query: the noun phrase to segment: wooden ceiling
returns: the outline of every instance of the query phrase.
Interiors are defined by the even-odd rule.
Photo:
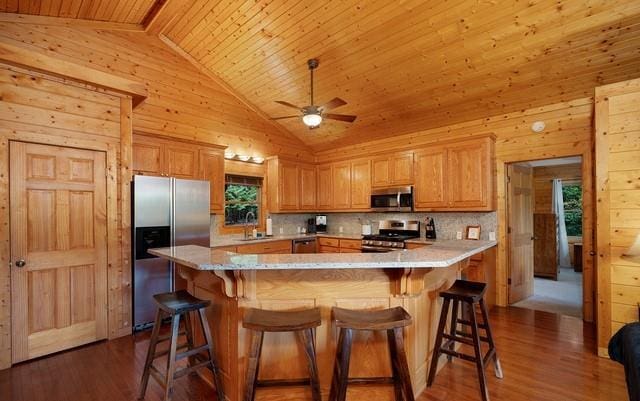
[[[122,23],[141,24],[157,3],[165,1],[153,0],[0,0],[0,12],[17,13],[31,15],[57,17],[79,19]]]
[[[341,97],[349,103],[333,112],[358,115],[354,124],[326,120],[319,129],[309,130],[297,119],[277,121],[313,148],[319,150],[437,127],[593,95],[594,86],[640,77],[640,0],[377,0],[367,1],[345,0],[313,1],[301,0],[168,0],[171,15],[160,34],[191,61],[224,83],[243,100],[253,104],[260,113],[273,117],[293,114],[293,110],[275,103],[279,99],[301,106],[308,105],[309,79],[306,60],[317,57],[321,63],[316,73],[316,103],[323,103],[334,97]],[[140,21],[153,0],[58,0],[58,15],[66,3],[81,4],[73,15],[82,18],[116,18],[108,21]],[[40,13],[53,1],[0,0],[0,6],[9,11],[9,5],[19,12]],[[33,11],[24,11],[25,4],[34,5]],[[88,7],[93,11],[82,15],[80,10]]]

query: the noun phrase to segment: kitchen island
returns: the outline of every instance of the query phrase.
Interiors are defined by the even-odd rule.
[[[447,288],[463,273],[471,257],[483,252],[494,252],[496,243],[492,241],[437,241],[422,248],[385,253],[295,254],[239,254],[195,246],[182,246],[149,250],[153,254],[175,262],[178,274],[187,281],[188,290],[197,297],[211,300],[213,305],[207,312],[215,339],[217,357],[223,373],[226,397],[232,401],[242,400],[246,357],[249,347],[249,335],[242,325],[243,309],[250,307],[280,310],[321,307],[323,324],[317,330],[316,345],[322,392],[325,397],[330,385],[338,331],[331,323],[331,306],[353,309],[403,307],[413,316],[413,324],[405,330],[406,348],[414,391],[417,395],[424,391],[440,308],[439,292]],[[262,379],[307,377],[306,360],[294,335],[289,333],[269,333],[265,336],[260,371]],[[388,350],[384,333],[369,334],[359,333],[355,337],[349,376],[390,376]],[[310,400],[309,387],[291,388],[260,388],[256,400]],[[349,386],[349,399],[393,400],[393,386]]]

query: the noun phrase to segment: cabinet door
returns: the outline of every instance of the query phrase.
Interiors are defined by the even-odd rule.
[[[446,155],[446,149],[443,147],[435,147],[415,153],[414,171],[415,175],[414,200],[414,205],[417,210],[423,209],[444,208],[448,207],[448,202],[445,172],[447,160]]]
[[[194,145],[190,145],[175,143],[168,143],[165,149],[165,156],[166,164],[165,173],[172,177],[190,179],[197,179],[198,175],[198,158],[199,148]]]
[[[489,163],[490,156],[487,141],[475,141],[448,147],[448,161],[449,203],[452,208],[482,208],[488,206],[489,176],[491,173]]]
[[[300,193],[299,200],[300,198],[299,210],[314,210],[316,207],[316,192],[317,188],[316,177],[316,171],[315,166],[299,165],[299,187]]]
[[[409,185],[413,184],[413,152],[405,152],[393,155],[390,160],[391,168],[391,177],[390,181],[392,185]]]
[[[199,167],[200,173],[199,177],[204,180],[208,180],[210,184],[210,210],[214,213],[223,213],[224,209],[224,189],[225,185],[224,166],[224,157],[222,152],[208,149],[201,149],[199,157]]]
[[[134,174],[145,175],[160,176],[164,174],[163,167],[163,160],[164,150],[162,144],[144,143],[138,142],[137,143],[134,136],[134,141],[132,144],[132,169]]]
[[[298,197],[299,193],[298,178],[298,167],[296,163],[280,160],[279,163],[278,179],[279,201],[279,206],[280,210],[298,210]]]
[[[332,170],[331,165],[322,165],[317,167],[317,208],[321,210],[332,209],[333,207],[333,187]]]
[[[337,163],[333,165],[333,205],[335,209],[349,209],[351,206],[351,165],[350,161],[345,163]]]
[[[351,164],[351,209],[370,209],[371,180],[371,175],[370,160],[359,160],[361,161],[356,161]]]
[[[371,175],[371,182],[373,187],[382,186],[388,186],[391,180],[390,173],[390,167],[389,158],[385,156],[386,157],[377,157],[372,160]]]

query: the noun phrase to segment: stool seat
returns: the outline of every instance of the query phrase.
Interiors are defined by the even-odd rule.
[[[197,310],[208,307],[212,303],[208,300],[202,300],[195,297],[185,290],[178,290],[180,291],[157,294],[153,296],[158,308],[171,315],[180,314]]]
[[[337,327],[358,330],[387,330],[407,326],[412,323],[412,317],[401,307],[397,307],[381,310],[354,310],[332,307],[333,318]]]
[[[463,280],[456,280],[452,286],[447,290],[441,292],[440,296],[444,298],[457,299],[469,302],[479,302],[483,297],[486,290],[486,284],[481,282],[475,282]]]
[[[317,327],[321,325],[321,316],[319,308],[295,311],[275,311],[252,308],[248,308],[244,314],[243,327],[249,329],[267,332],[282,332],[303,330]]]

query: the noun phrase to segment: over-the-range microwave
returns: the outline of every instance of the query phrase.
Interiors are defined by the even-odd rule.
[[[371,193],[371,207],[374,211],[393,212],[411,212],[413,209],[413,186],[405,186],[403,187],[392,187],[373,189]]]

